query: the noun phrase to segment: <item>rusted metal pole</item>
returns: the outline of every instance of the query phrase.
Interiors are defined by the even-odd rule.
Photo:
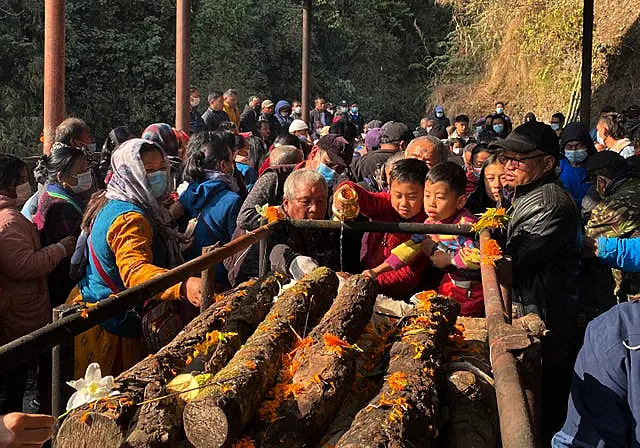
[[[514,327],[506,323],[503,311],[503,306],[496,274],[495,266],[482,263],[481,269],[487,329],[490,348],[491,363],[495,382],[495,388],[499,414],[502,444],[503,448],[534,448],[536,443],[529,406],[520,375],[516,353],[528,348],[531,344],[527,334],[522,330]],[[481,252],[490,236],[488,231],[483,231],[480,236]]]
[[[44,130],[44,137],[43,152],[48,155],[54,140],[56,127],[64,118],[65,72],[65,0],[45,0],[44,51],[44,102],[43,106]]]
[[[580,121],[590,127],[591,92],[592,56],[593,34],[594,8],[594,0],[584,0],[583,9],[582,67],[581,80],[580,115]]]
[[[200,312],[203,313],[214,301],[216,290],[216,269],[217,263],[211,265],[202,272],[202,291]],[[208,246],[203,249],[202,255],[205,255],[211,252],[216,246]]]
[[[472,235],[471,225],[453,224],[432,224],[410,223],[405,222],[347,221],[343,222],[330,220],[290,220],[286,223],[290,228],[324,230],[348,230],[366,232],[395,232],[402,233],[458,235]]]
[[[68,316],[10,342],[0,347],[0,374],[25,363],[33,358],[59,344],[67,342],[69,337],[77,335],[118,314],[131,309],[140,304],[145,300],[162,292],[170,287],[186,280],[190,277],[199,274],[206,268],[258,242],[267,236],[284,222],[274,222],[261,227],[242,236],[195,259],[181,265],[144,283],[98,302],[96,306],[88,309],[85,317],[78,313]]]
[[[190,76],[191,34],[191,0],[177,0],[176,3],[176,118],[175,127],[187,133],[189,132],[189,117],[190,105],[189,98]]]
[[[311,89],[310,68],[311,38],[312,18],[312,0],[303,0],[303,11],[302,16],[303,20],[302,33],[302,92],[301,96],[302,108],[302,118],[305,122],[309,122],[309,114],[311,103],[311,98],[310,87]]]

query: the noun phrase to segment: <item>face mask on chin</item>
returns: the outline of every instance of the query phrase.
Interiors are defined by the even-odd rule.
[[[333,186],[335,182],[337,175],[336,171],[332,169],[323,163],[320,163],[316,171],[321,174],[327,183],[329,187]]]
[[[32,192],[31,193],[31,188],[30,183],[26,182],[16,186],[15,190],[16,192],[16,205],[20,206],[24,205],[31,196]]]
[[[71,186],[71,190],[75,193],[83,193],[89,190],[92,186],[92,176],[90,171],[86,171],[88,172],[81,173],[76,176],[77,181],[77,185]]]

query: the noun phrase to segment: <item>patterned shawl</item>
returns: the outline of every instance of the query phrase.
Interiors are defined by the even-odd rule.
[[[140,153],[142,146],[148,144],[155,146],[161,152],[168,170],[169,164],[166,154],[158,145],[151,141],[136,138],[125,142],[113,153],[111,162],[113,174],[107,186],[106,197],[111,200],[118,200],[131,203],[143,209],[147,214],[147,218],[152,221],[154,232],[158,232],[167,247],[169,267],[175,267],[183,262],[179,244],[179,234],[176,230],[167,208],[153,196]]]

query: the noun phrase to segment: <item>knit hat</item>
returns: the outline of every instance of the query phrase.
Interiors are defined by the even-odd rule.
[[[289,127],[289,133],[292,133],[296,131],[308,130],[309,129],[307,123],[300,119],[295,119],[291,124]]]
[[[372,128],[374,129],[369,129],[365,136],[364,142],[367,149],[371,150],[379,148],[382,134],[381,128]]]
[[[329,134],[319,139],[316,146],[326,151],[331,161],[336,164],[344,166],[350,166],[352,159],[354,150],[352,145],[345,139],[341,136],[336,134]]]

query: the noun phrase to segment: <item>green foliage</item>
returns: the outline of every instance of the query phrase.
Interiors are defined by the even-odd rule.
[[[428,94],[429,78],[440,70],[446,50],[445,42],[449,34],[451,9],[429,0],[315,0],[312,51],[312,95],[321,95],[332,101],[357,101],[366,118],[396,119],[412,122],[423,113],[423,103]],[[152,122],[173,122],[175,82],[175,0],[157,0],[152,3],[140,0],[66,0],[66,113],[84,118],[91,127],[99,146],[111,127],[128,124],[136,134]],[[211,90],[239,89],[242,101],[252,94],[261,94],[274,100],[300,98],[302,3],[279,0],[193,0],[192,78],[204,99]],[[25,155],[39,152],[38,138],[42,129],[43,2],[34,0],[0,0],[0,151]]]

